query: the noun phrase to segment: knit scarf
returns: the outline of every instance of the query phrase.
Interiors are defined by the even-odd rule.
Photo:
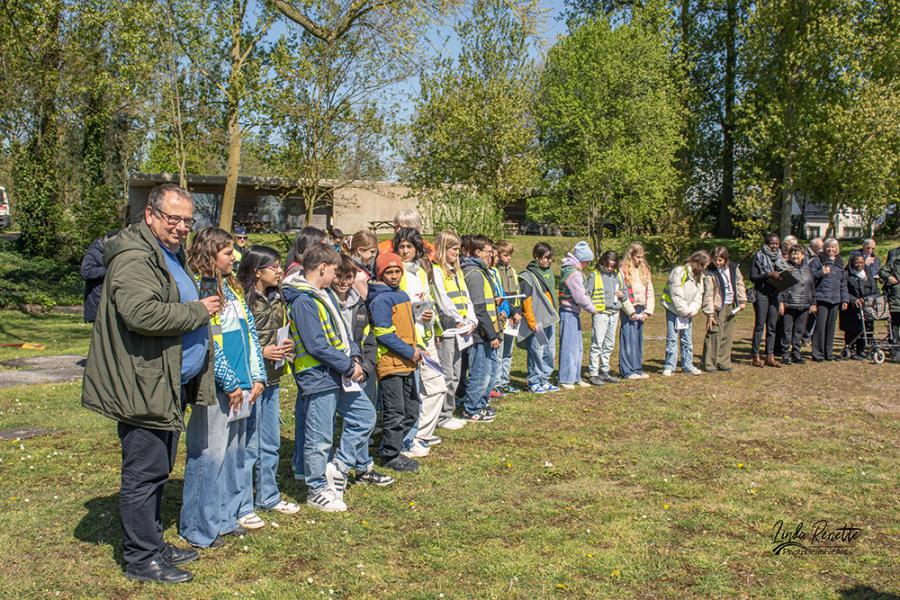
[[[543,280],[551,294],[554,307],[558,307],[558,292],[555,274],[551,268],[543,268],[534,260],[527,265],[526,269],[530,271]]]
[[[755,260],[758,267],[762,273],[769,273],[775,271],[783,271],[788,267],[780,250],[772,250],[764,244],[755,256]]]

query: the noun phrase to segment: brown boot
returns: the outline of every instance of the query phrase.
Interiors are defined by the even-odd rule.
[[[771,367],[780,368],[781,366],[780,364],[776,362],[774,355],[768,355],[765,362],[765,365]]]
[[[763,367],[765,363],[764,362],[758,354],[754,354],[752,357],[752,366],[757,367]]]

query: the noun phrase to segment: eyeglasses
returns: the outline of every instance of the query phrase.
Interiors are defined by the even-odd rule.
[[[180,216],[174,215],[170,215],[166,213],[159,209],[153,208],[158,213],[165,219],[169,226],[175,227],[176,226],[183,222],[190,230],[195,224],[196,220],[192,218],[185,218]]]
[[[281,271],[282,269],[281,265],[276,262],[269,265],[262,267],[262,269],[268,269],[277,272]]]
[[[244,241],[248,239],[246,235],[238,235],[234,237],[237,239],[236,240]]]

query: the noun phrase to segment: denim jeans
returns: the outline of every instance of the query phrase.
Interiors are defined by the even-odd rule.
[[[543,329],[548,342],[544,344],[540,343],[537,335],[532,335],[528,338],[527,357],[527,381],[529,388],[549,385],[549,379],[554,370],[555,360],[555,327],[551,326]]]
[[[487,406],[492,383],[499,370],[499,362],[498,351],[492,348],[490,342],[475,343],[469,350],[469,377],[465,395],[462,401],[464,411],[469,414],[475,414]]]
[[[687,328],[680,330],[676,330],[676,315],[667,309],[666,311],[667,331],[664,363],[662,368],[675,371],[676,367],[676,353],[680,342],[680,348],[681,364],[682,370],[690,370],[693,366],[692,325],[692,321],[688,323]]]
[[[346,473],[351,468],[361,471],[367,470],[372,461],[368,451],[368,440],[375,423],[376,414],[372,403],[363,392],[347,392],[342,389],[332,390],[304,396],[306,408],[305,433],[303,459],[305,479],[309,494],[314,495],[326,485],[325,470],[333,446],[335,413],[340,414],[343,420],[343,429],[339,446],[335,454],[335,461],[339,469]]]
[[[247,418],[228,423],[229,399],[223,391],[217,390],[217,404],[213,406],[192,405],[192,412],[186,429],[186,443],[187,457],[184,474],[183,503],[180,518],[180,534],[193,545],[206,548],[221,534],[227,534],[237,529],[238,514],[245,492],[244,468]]]
[[[297,396],[295,402],[295,435],[294,448],[292,460],[292,468],[295,479],[304,479],[304,463],[303,461],[305,433],[305,425],[307,406],[298,385]]]
[[[592,336],[589,363],[589,372],[591,376],[596,376],[601,372],[608,373],[610,368],[610,358],[614,347],[619,314],[619,310],[611,313],[599,312],[592,316]]]
[[[575,384],[581,380],[581,370],[583,355],[583,342],[581,322],[579,315],[566,311],[560,311],[560,339],[559,380],[560,384]]]
[[[507,335],[503,335],[502,352],[500,358],[500,369],[498,378],[494,387],[499,387],[509,385],[510,381],[511,360],[516,339],[515,336]]]
[[[265,388],[252,407],[250,416],[247,420],[247,433],[246,454],[244,464],[245,492],[243,501],[239,511],[240,518],[254,511],[254,506],[263,509],[269,509],[277,505],[281,500],[276,478],[279,460],[280,436],[280,385],[273,385]],[[256,486],[254,504],[254,473]]]
[[[623,378],[633,374],[642,374],[643,338],[643,321],[637,320],[632,320],[622,310],[621,325],[619,331],[619,365],[620,373]],[[644,312],[644,306],[635,305],[635,313],[640,314]]]

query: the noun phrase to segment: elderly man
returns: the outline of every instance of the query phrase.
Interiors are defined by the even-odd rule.
[[[121,489],[119,503],[123,534],[123,551],[128,579],[172,583],[190,581],[191,573],[177,567],[198,557],[194,549],[180,549],[164,542],[160,512],[164,486],[173,466],[180,432],[184,430],[184,401],[201,404],[215,403],[214,359],[209,330],[209,318],[220,309],[220,299],[215,295],[201,300],[182,248],[193,224],[193,203],[189,193],[173,184],[163,184],[152,188],[142,221],[127,228],[105,244],[103,257],[107,272],[99,303],[84,375],[82,405],[116,421],[122,449]]]
[[[876,249],[876,241],[870,237],[864,240],[861,248],[851,251],[850,258],[857,255],[863,256],[865,263],[865,269],[868,276],[874,279],[878,278],[881,267],[881,262],[875,253]]]

